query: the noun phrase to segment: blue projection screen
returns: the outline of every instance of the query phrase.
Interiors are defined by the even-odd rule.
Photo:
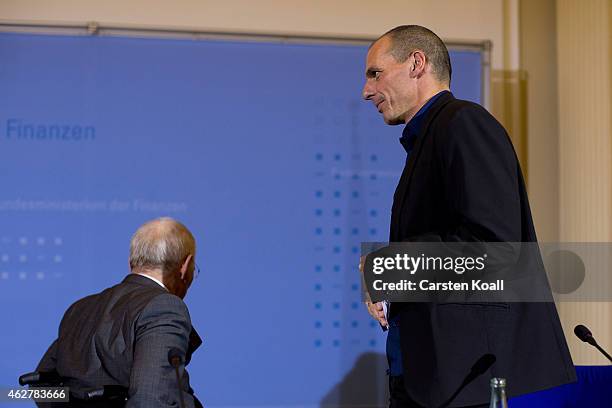
[[[192,387],[207,407],[290,406],[314,407],[385,402],[386,386],[385,335],[369,317],[360,300],[358,265],[361,241],[386,241],[392,196],[406,156],[398,141],[402,128],[386,126],[372,105],[360,99],[367,46],[349,45],[67,36],[0,33],[0,246],[0,350],[0,386],[15,386],[18,375],[32,370],[54,337],[64,310],[77,299],[119,282],[128,271],[129,237],[143,221],[164,215],[178,218],[193,231],[198,242],[197,261],[203,271],[186,298],[194,325],[205,341],[189,365]],[[481,102],[481,53],[474,51],[452,51],[453,91],[457,97]]]

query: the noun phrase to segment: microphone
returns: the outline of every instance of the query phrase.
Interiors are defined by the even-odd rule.
[[[496,361],[496,356],[492,354],[483,354],[474,364],[460,386],[449,399],[444,402],[439,408],[444,408],[448,407],[462,390],[473,381],[478,377],[486,373],[486,372]]]
[[[586,326],[582,325],[577,325],[574,329],[575,334],[581,341],[586,342],[597,348],[611,363],[612,361],[612,357],[602,348],[598,345],[591,332]]]
[[[179,367],[183,364],[183,360],[182,353],[179,349],[175,348],[171,348],[168,353],[168,360],[172,367],[174,367],[176,375],[179,394],[180,402],[180,407],[185,408],[185,404],[183,395],[183,391],[182,387],[181,380],[179,373]]]

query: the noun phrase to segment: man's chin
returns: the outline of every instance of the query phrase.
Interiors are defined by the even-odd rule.
[[[403,124],[403,122],[400,118],[396,117],[389,117],[383,116],[383,119],[386,124],[389,125],[393,126]]]

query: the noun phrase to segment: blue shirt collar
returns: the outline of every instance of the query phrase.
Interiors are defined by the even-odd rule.
[[[450,93],[450,91],[445,90],[438,93],[429,99],[406,125],[402,133],[402,136],[399,140],[409,155],[414,145],[417,135],[420,133],[426,113],[439,97],[446,93]]]

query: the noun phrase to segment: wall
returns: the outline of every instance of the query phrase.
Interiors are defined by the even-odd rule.
[[[493,111],[510,131],[528,176],[530,200],[539,237],[542,241],[571,240],[610,240],[612,224],[609,208],[611,183],[609,134],[612,124],[610,113],[611,44],[609,40],[612,8],[605,0],[580,1],[576,0],[441,0],[425,2],[410,0],[363,1],[359,0],[295,0],[290,2],[269,0],[231,0],[221,1],[199,0],[133,0],[129,2],[118,0],[1,0],[0,19],[4,21],[24,21],[36,23],[85,23],[93,20],[103,25],[188,29],[235,32],[374,37],[397,25],[414,23],[427,26],[447,40],[492,40]],[[603,344],[610,344],[612,329],[604,324],[610,317],[609,304],[584,306],[560,305],[560,313],[576,363],[602,362],[581,344],[576,343],[571,332],[574,323],[585,313],[594,313],[593,327],[602,327]],[[594,41],[598,48],[589,48],[579,55],[581,41]],[[588,59],[598,57],[601,68],[575,56]],[[600,46],[607,50],[607,57],[598,51]],[[589,134],[589,144],[580,138]],[[600,77],[608,79],[601,84]],[[582,183],[587,178],[594,181]]]
[[[457,40],[489,40],[493,42],[492,64],[495,69],[503,67],[503,0],[441,0],[425,2],[413,0],[364,1],[360,0],[296,0],[292,1],[270,0],[230,0],[222,1],[200,0],[177,0],[172,2],[161,0],[132,0],[128,2],[120,0],[1,0],[0,5],[0,19],[55,23],[60,22],[84,23],[88,21],[95,21],[102,24],[189,28],[235,32],[269,32],[287,34],[304,34],[375,37],[395,26],[403,24],[420,24],[430,28],[444,39]]]
[[[557,55],[559,102],[559,237],[562,242],[612,242],[612,115],[611,34],[611,13],[612,5],[609,0],[557,0]],[[582,323],[590,327],[600,344],[609,350],[612,346],[612,304],[608,302],[587,302],[583,303],[561,303],[559,307],[567,334],[577,324]],[[599,353],[570,336],[569,344],[576,362],[582,364],[609,364]],[[602,266],[609,271],[612,259]],[[607,282],[608,288],[612,288],[612,277]]]
[[[525,104],[527,120],[528,147],[529,157],[526,165],[529,175],[529,194],[531,207],[537,228],[538,238],[542,241],[555,242],[559,240],[559,149],[558,134],[559,128],[557,78],[557,67],[556,63],[557,55],[556,30],[556,0],[527,1],[521,1],[520,10],[520,54],[521,68],[525,73],[527,88]]]
[[[520,61],[527,78],[526,110],[527,114],[529,192],[532,209],[540,240],[550,242],[609,242],[612,237],[611,193],[612,187],[611,148],[611,73],[610,28],[612,8],[606,0],[545,0],[537,1],[523,0],[520,4]],[[590,327],[602,345],[612,345],[611,308],[610,302],[561,302],[557,306],[575,364],[608,364],[606,360],[595,350],[576,339],[572,330],[576,324],[584,324]]]

